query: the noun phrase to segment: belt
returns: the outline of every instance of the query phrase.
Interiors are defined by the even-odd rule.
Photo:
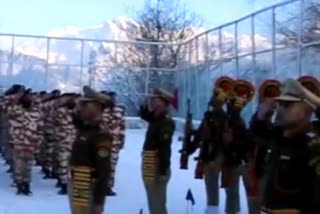
[[[303,213],[299,210],[293,209],[283,209],[279,210],[264,210],[260,213],[263,214],[301,214]]]

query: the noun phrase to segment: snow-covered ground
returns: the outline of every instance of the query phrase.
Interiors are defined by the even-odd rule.
[[[145,191],[142,183],[140,167],[141,167],[141,151],[144,138],[145,130],[128,130],[125,149],[121,152],[119,164],[117,170],[116,185],[115,190],[119,196],[107,199],[105,213],[112,214],[139,214],[140,209],[143,209],[143,214],[148,214]],[[34,167],[32,189],[33,193],[32,197],[20,196],[15,195],[15,189],[10,187],[10,180],[8,174],[4,172],[8,169],[0,158],[0,214],[70,214],[67,196],[60,196],[56,194],[57,190],[54,186],[55,181],[51,180],[43,180],[39,167]],[[172,157],[172,175],[168,189],[168,204],[169,214],[186,214],[187,204],[185,199],[188,188],[192,190],[196,203],[191,213],[198,214],[204,213],[206,202],[205,188],[203,180],[194,180],[194,172],[195,162],[190,158],[189,171],[183,171],[179,169],[179,156],[178,151],[182,145],[178,140],[179,134],[176,134],[174,138]],[[247,214],[247,208],[243,185],[241,185],[241,206],[242,210],[241,214]],[[222,188],[220,192],[221,197],[220,212],[223,213],[225,202],[225,194]]]

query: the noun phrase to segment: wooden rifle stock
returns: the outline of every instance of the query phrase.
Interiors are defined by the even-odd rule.
[[[187,112],[184,130],[184,134],[182,148],[180,151],[181,154],[180,159],[180,169],[186,170],[187,169],[188,169],[189,152],[189,148],[190,148],[192,143],[193,127],[192,117],[190,100],[189,98],[187,101]]]

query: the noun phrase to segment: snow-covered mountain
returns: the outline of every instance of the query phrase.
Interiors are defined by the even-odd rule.
[[[124,60],[128,61],[127,56],[125,53],[128,49],[129,44],[118,44],[110,42],[100,42],[95,40],[112,40],[129,41],[122,29],[130,29],[139,27],[134,21],[125,17],[118,17],[120,18],[108,21],[100,25],[90,26],[86,28],[81,28],[73,26],[69,26],[59,29],[54,29],[46,35],[52,39],[38,39],[22,37],[16,37],[14,41],[13,65],[11,68],[7,62],[11,61],[11,38],[0,36],[0,73],[5,77],[8,73],[12,73],[12,78],[2,78],[7,80],[4,83],[0,81],[0,84],[4,84],[8,85],[16,82],[25,84],[38,89],[44,88],[51,89],[55,87],[59,87],[64,90],[73,90],[76,84],[79,87],[81,83],[87,83],[89,79],[87,73],[89,69],[90,55],[94,49],[97,53],[96,62],[96,66],[101,66],[116,67],[123,64]],[[204,35],[198,39],[198,55],[194,49],[190,50],[194,52],[187,64],[201,63],[205,58],[207,53],[206,40]],[[234,34],[223,30],[222,34],[223,48],[222,57],[232,57],[234,54]],[[218,43],[219,39],[217,33],[210,33],[208,38],[209,42],[209,50],[208,55],[213,60],[217,60],[219,54]],[[251,36],[246,34],[240,34],[238,40],[239,49],[243,52],[251,52]],[[270,48],[270,42],[262,36],[256,34],[256,44],[257,48],[264,49]],[[49,52],[48,68],[49,74],[47,77],[48,82],[44,82],[47,63],[46,59]],[[87,38],[93,38],[93,41],[69,40],[64,40],[63,37],[76,39]],[[196,35],[206,30],[202,28],[195,28]],[[81,62],[83,66],[82,75],[82,80],[80,80],[80,68]],[[110,60],[110,55],[114,58],[117,58],[116,61]],[[81,56],[81,50],[83,47],[83,56]],[[47,54],[47,47],[49,44],[49,51]],[[196,62],[196,54],[199,58]],[[104,71],[107,69],[101,69],[99,71]],[[193,42],[193,48],[195,43]],[[110,54],[104,54],[106,52]]]

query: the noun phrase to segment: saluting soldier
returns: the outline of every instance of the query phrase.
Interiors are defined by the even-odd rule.
[[[14,157],[14,180],[17,186],[17,194],[22,194],[27,195],[31,194],[30,186],[32,166],[35,155],[35,153],[41,142],[41,138],[39,135],[39,129],[42,125],[43,117],[41,109],[36,105],[34,105],[32,96],[31,95],[31,90],[26,90],[21,87],[18,92],[11,96],[5,97],[1,102],[1,107],[8,110],[10,105],[13,106],[12,111],[14,112],[16,125],[14,129],[13,149]]]
[[[315,78],[311,76],[303,76],[298,79],[298,80],[302,85],[314,94],[319,97],[320,97],[320,82]],[[312,122],[312,130],[320,136],[320,108],[317,108],[315,111],[315,116],[316,118],[317,119]]]
[[[249,142],[248,133],[246,125],[241,115],[241,113],[245,106],[252,100],[255,91],[254,86],[250,83],[244,80],[236,80],[234,84],[232,96],[228,99],[227,106],[227,118],[226,129],[224,133],[223,140],[223,151],[222,176],[222,187],[225,188],[227,196],[226,203],[226,208],[225,212],[228,214],[234,214],[240,212],[240,195],[239,193],[240,179],[244,166],[247,161],[247,150]]]
[[[105,191],[108,185],[110,173],[110,164],[112,140],[112,136],[101,129],[101,124],[103,121],[102,114],[105,107],[111,104],[111,98],[95,91],[86,86],[84,88],[84,97],[80,98],[77,103],[76,112],[74,115],[74,123],[77,131],[76,138],[73,146],[70,163],[70,171],[69,188],[68,192],[70,199],[72,214],[102,214],[105,201]]]
[[[280,96],[275,99],[278,101],[277,114],[275,121],[275,126],[268,126],[268,117],[274,109],[274,104],[270,101],[262,103],[259,107],[256,115],[252,122],[251,126],[253,134],[267,141],[268,143],[268,150],[266,166],[266,185],[263,199],[264,213],[273,214],[313,214],[320,213],[320,205],[319,190],[320,174],[318,170],[320,150],[311,147],[317,144],[318,137],[311,133],[309,133],[310,121],[312,115],[317,106],[320,106],[320,99],[305,88],[297,80],[289,79],[285,83]]]
[[[103,128],[106,129],[113,137],[112,149],[111,170],[111,174],[108,188],[105,193],[109,196],[115,196],[116,194],[113,190],[112,188],[114,187],[115,183],[116,166],[119,158],[119,154],[122,149],[123,149],[125,141],[125,107],[117,101],[116,96],[118,95],[114,92],[107,92],[106,94],[112,98],[114,105],[109,107],[110,108],[105,108],[103,115],[103,121],[104,119]]]
[[[45,133],[44,131],[45,143],[44,149],[45,157],[43,171],[45,175],[44,178],[46,179],[50,179],[55,177],[55,174],[54,170],[55,166],[55,158],[54,156],[55,148],[57,144],[57,140],[56,138],[54,125],[55,121],[55,114],[54,116],[56,109],[55,110],[56,103],[55,105],[56,99],[60,96],[60,92],[59,90],[55,90],[53,91],[52,91],[49,97],[44,101],[43,108],[45,116],[44,127]]]
[[[265,160],[267,153],[268,149],[267,145],[269,141],[258,136],[250,135],[248,151],[248,162],[243,176],[244,180],[244,184],[247,192],[249,214],[260,214],[263,197],[263,192],[265,184],[264,173],[264,169],[266,165]],[[282,84],[276,80],[270,79],[264,81],[259,88],[259,104],[266,102],[270,102],[273,104],[268,114],[266,119],[266,123],[268,127],[273,126],[273,118],[275,111],[276,107],[276,103],[273,101],[276,97],[280,96]],[[255,118],[256,113],[252,118]]]
[[[58,164],[57,169],[57,177],[58,181],[56,186],[60,188],[59,194],[67,194],[67,179],[69,160],[71,155],[72,147],[76,137],[76,131],[75,127],[73,123],[73,115],[75,110],[76,104],[76,94],[70,93],[65,93],[60,96],[56,110],[55,125],[55,132],[57,140],[57,160]]]
[[[205,113],[201,123],[195,135],[194,139],[195,143],[200,147],[200,154],[198,159],[198,163],[195,174],[196,178],[200,179],[204,178],[207,196],[207,207],[205,213],[208,214],[218,213],[219,197],[219,177],[223,164],[223,156],[224,154],[223,149],[224,134],[226,130],[228,117],[223,108],[233,90],[234,84],[234,80],[228,77],[220,77],[216,82],[210,102],[208,111]]]
[[[175,129],[175,125],[173,120],[169,115],[169,107],[171,102],[174,98],[174,95],[162,89],[154,89],[153,94],[147,100],[145,104],[141,106],[140,113],[141,118],[149,123],[143,148],[143,155],[142,168],[143,180],[147,195],[149,210],[150,214],[166,214],[167,210],[166,203],[167,187],[171,174],[170,170],[171,148],[172,139]],[[147,105],[150,101],[150,106]]]

